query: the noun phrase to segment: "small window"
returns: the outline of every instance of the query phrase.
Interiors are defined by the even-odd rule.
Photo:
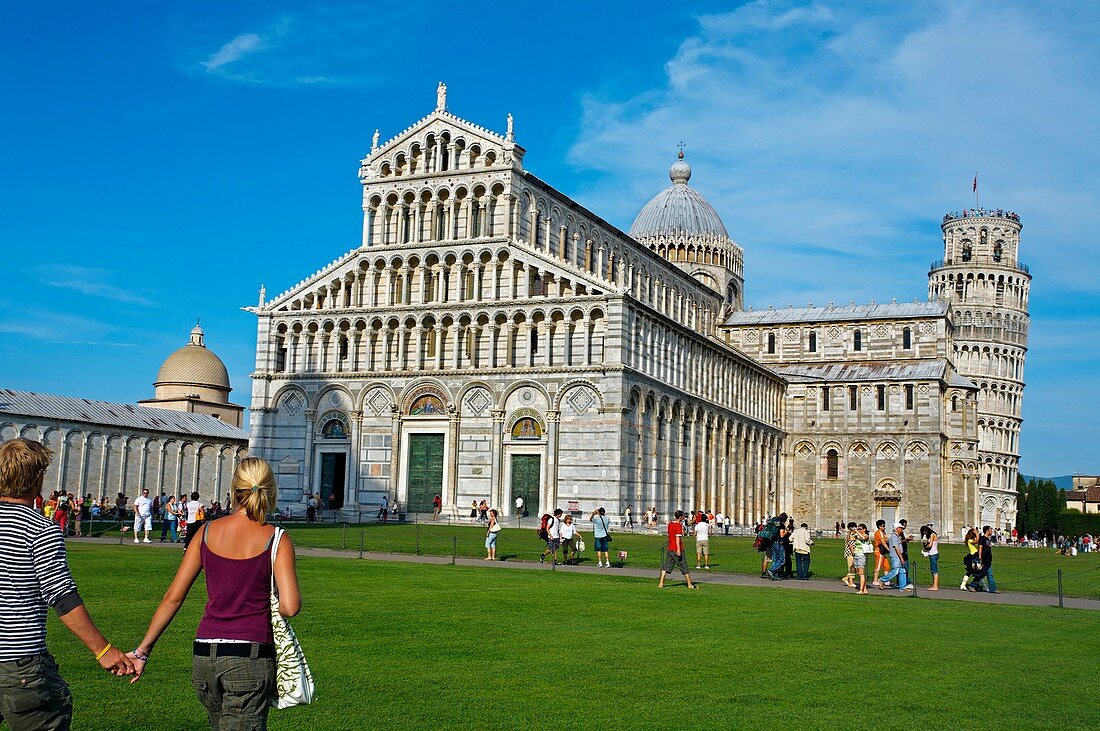
[[[809,352],[817,352],[817,336],[816,332],[811,332],[809,335]]]
[[[339,342],[339,360],[347,360],[349,352],[349,348],[348,337],[341,335]]]
[[[826,386],[822,388],[822,410],[826,411],[830,411],[830,387]]]
[[[885,392],[886,390],[884,385],[879,385],[876,387],[877,397],[877,409],[881,411],[881,410],[885,410],[886,398]]]
[[[829,449],[826,455],[826,478],[832,480],[839,479],[839,453],[834,449]]]
[[[426,357],[431,359],[436,357],[436,331],[431,328],[425,331],[424,335],[426,339]]]
[[[858,405],[857,396],[857,386],[849,386],[848,389],[849,409],[853,411],[857,410]]]
[[[776,339],[774,333],[769,333],[768,335],[767,346],[768,350],[766,351],[770,354],[774,354],[776,351]]]
[[[544,294],[544,287],[543,280],[540,274],[537,273],[533,275],[532,281],[531,294],[535,296],[540,296]]]
[[[912,333],[911,328],[907,327],[903,329],[903,349],[912,349]]]
[[[539,349],[539,340],[538,333],[537,329],[533,327],[530,331],[531,335],[531,350],[533,354],[537,354]]]
[[[911,411],[914,407],[914,386],[911,384],[905,384],[905,395],[906,409]]]
[[[952,412],[958,411],[958,398],[954,394],[951,398],[951,408]]]
[[[862,350],[862,332],[858,329],[854,331],[853,338],[853,349],[858,352]]]
[[[970,262],[972,258],[972,248],[969,242],[965,242],[963,246],[962,253],[962,262]]]
[[[467,300],[471,300],[475,298],[475,273],[472,271],[467,271],[465,277],[465,297]]]

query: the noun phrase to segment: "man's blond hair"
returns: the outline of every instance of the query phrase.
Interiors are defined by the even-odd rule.
[[[53,455],[52,451],[39,442],[23,438],[15,438],[0,444],[0,497],[21,499],[41,492],[45,475]]]

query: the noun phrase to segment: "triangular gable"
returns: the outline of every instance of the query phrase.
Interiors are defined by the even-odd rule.
[[[473,142],[503,146],[509,143],[505,137],[490,130],[463,119],[445,110],[434,110],[382,144],[363,159],[361,164],[368,165],[372,161],[402,147],[411,139],[430,132],[450,131],[453,139],[458,131],[466,139],[468,145]]]

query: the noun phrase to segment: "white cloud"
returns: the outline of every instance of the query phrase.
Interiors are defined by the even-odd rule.
[[[43,268],[40,273],[40,281],[49,286],[77,292],[90,296],[102,298],[124,303],[145,306],[154,304],[152,300],[144,294],[131,288],[117,286],[110,283],[111,272],[102,269],[65,265],[58,265]]]
[[[265,43],[257,33],[246,33],[237,36],[225,44],[205,61],[201,64],[208,72],[212,72],[236,61],[247,55],[263,48]]]

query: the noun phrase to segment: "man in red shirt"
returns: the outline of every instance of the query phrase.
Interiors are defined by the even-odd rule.
[[[674,515],[674,520],[669,523],[667,528],[668,540],[661,570],[658,588],[663,588],[666,575],[672,571],[674,567],[679,569],[685,578],[689,589],[698,588],[692,582],[684,556],[683,539],[684,527],[682,522],[684,515],[683,511],[677,510]]]

